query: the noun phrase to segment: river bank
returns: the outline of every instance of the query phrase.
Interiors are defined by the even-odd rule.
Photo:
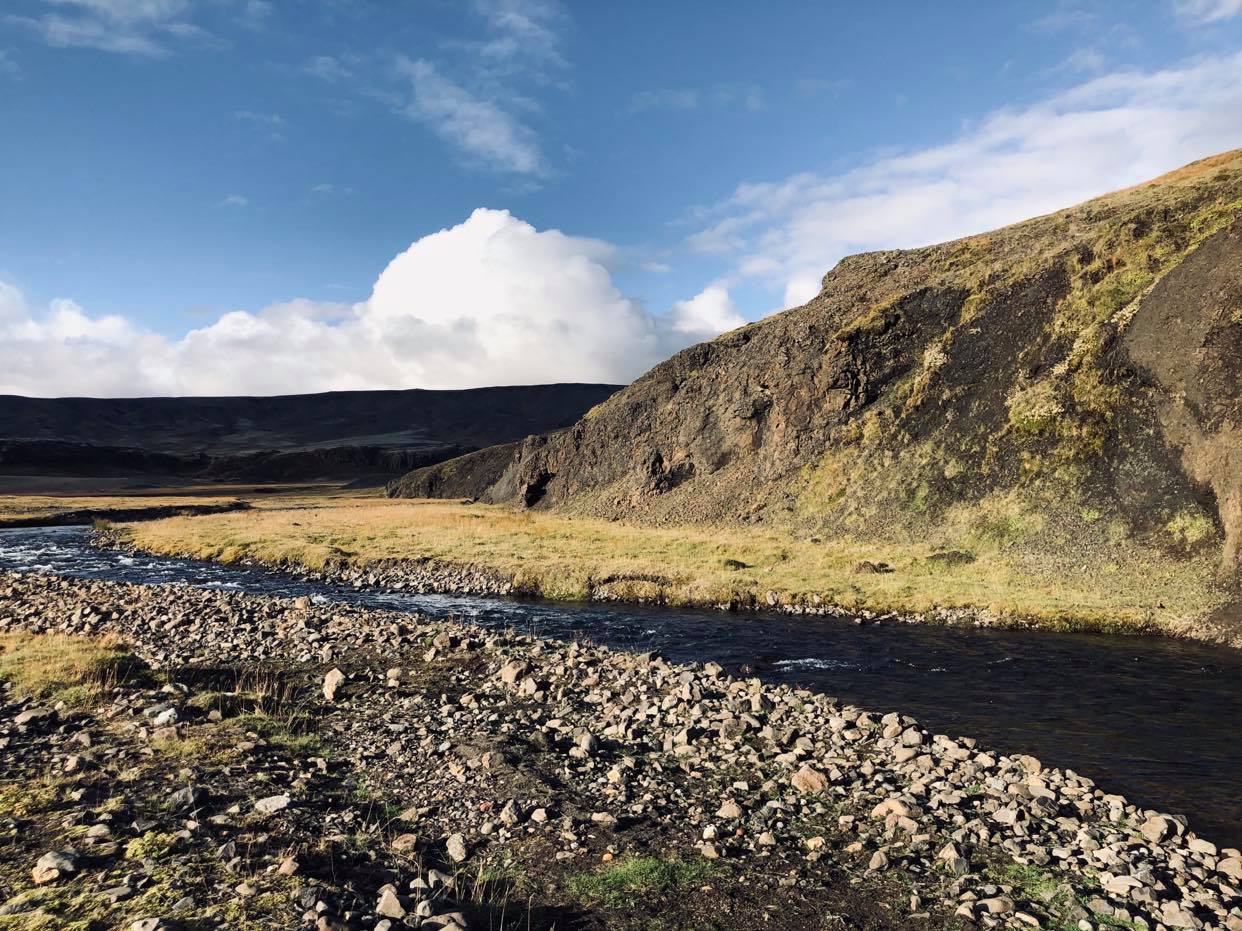
[[[191,589],[80,582],[40,575],[0,576],[0,628],[75,635],[120,634],[152,669],[203,682],[206,670],[276,664],[292,673],[286,696],[362,780],[395,804],[423,812],[407,831],[443,859],[464,852],[463,865],[528,872],[548,907],[574,904],[607,925],[625,927],[626,911],[597,901],[602,889],[629,881],[618,865],[652,854],[663,863],[707,864],[708,870],[660,872],[716,887],[715,910],[723,914],[735,902],[744,927],[764,913],[784,927],[827,927],[823,915],[799,912],[797,902],[824,909],[834,900],[849,927],[946,926],[968,919],[990,927],[1036,922],[1055,927],[1242,927],[1242,859],[1195,836],[1181,820],[1138,809],[1079,775],[1046,767],[1033,758],[990,753],[967,739],[930,734],[902,714],[865,713],[818,694],[726,676],[717,666],[682,666],[654,658],[348,607]],[[257,857],[245,881],[259,890],[278,872],[276,854]],[[304,784],[287,792],[291,811],[316,805]],[[335,668],[343,675],[329,702],[321,686]],[[192,736],[197,718],[187,709],[181,738]],[[417,909],[401,879],[399,907]],[[259,783],[251,793],[277,794],[284,786]],[[638,894],[627,897],[630,908],[646,906]],[[378,916],[354,913],[360,927]],[[170,697],[180,716],[189,702]]]
[[[621,602],[826,616],[881,617],[933,623],[1164,634],[1242,646],[1242,630],[1218,611],[1233,596],[1215,583],[1212,558],[1173,560],[1119,546],[1106,564],[1093,561],[1053,566],[1046,554],[975,539],[969,549],[946,549],[942,541],[901,544],[797,537],[771,528],[649,527],[454,502],[338,498],[330,501],[265,502],[248,513],[158,521],[118,528],[118,539],[145,552],[234,563],[255,563],[345,581],[392,585],[415,590],[485,594],[511,592],[553,600]]]

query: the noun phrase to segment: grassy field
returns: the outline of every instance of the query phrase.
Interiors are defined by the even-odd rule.
[[[70,512],[102,510],[121,510],[170,507],[168,506],[225,504],[237,500],[234,496],[150,495],[114,496],[46,496],[0,495],[0,522],[8,520],[53,519]]]
[[[1120,550],[1111,559],[1052,569],[1010,547],[979,542],[972,550],[973,562],[929,558],[938,551],[932,544],[867,543],[842,539],[795,538],[785,531],[747,527],[652,527],[457,502],[394,500],[340,495],[332,498],[305,496],[256,501],[252,511],[141,522],[123,528],[133,543],[144,550],[231,562],[245,558],[320,567],[330,560],[428,559],[493,568],[525,590],[555,599],[579,599],[603,592],[625,600],[656,599],[679,605],[712,605],[755,598],[766,604],[770,592],[782,603],[834,604],[851,609],[925,611],[934,608],[971,607],[1062,628],[1126,629],[1151,626],[1173,630],[1205,615],[1223,599],[1211,582],[1213,560],[1155,560],[1149,551]],[[892,571],[870,572],[864,563],[887,564]]]

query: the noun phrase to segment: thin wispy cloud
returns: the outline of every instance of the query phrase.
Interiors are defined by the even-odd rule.
[[[404,59],[399,62],[399,70],[411,81],[412,95],[404,112],[412,118],[428,125],[442,138],[487,167],[520,174],[537,175],[544,171],[544,162],[535,133],[494,101],[478,97],[441,74],[436,66],[425,60],[410,61]]]
[[[339,58],[329,55],[321,55],[312,58],[303,65],[303,71],[330,83],[338,83],[351,79],[354,74],[353,70],[345,65]]]
[[[751,278],[780,290],[785,305],[800,304],[817,293],[822,274],[846,254],[870,250],[919,246],[979,232],[1060,208],[1107,191],[1145,180],[1199,157],[1242,145],[1242,54],[1199,59],[1174,68],[1154,71],[1125,70],[1101,75],[1030,106],[996,111],[944,144],[878,157],[840,174],[805,172],[776,181],[741,184],[727,201],[712,208],[687,244],[695,251],[734,257],[733,279]]]
[[[539,137],[531,122],[542,110],[528,90],[552,85],[568,65],[562,51],[562,30],[568,26],[568,16],[559,0],[473,0],[469,8],[486,34],[482,38],[450,40],[442,44],[448,56],[397,59],[397,73],[410,82],[410,95],[397,110],[432,129],[440,138],[465,154],[474,165],[524,177],[527,191],[533,179],[547,175],[550,170]]]
[[[0,78],[7,78],[12,79],[20,77],[21,70],[16,60],[11,53],[4,49],[0,49]]]
[[[191,21],[192,4],[187,0],[44,0],[53,9],[41,15],[32,17],[9,17],[10,21],[31,29],[49,45],[64,48],[90,48],[117,53],[148,57],[162,57],[170,53],[171,44],[179,41],[209,38],[209,33]]]
[[[246,197],[239,194],[229,194],[220,202],[219,206],[226,208],[244,208],[249,206],[249,201]]]
[[[247,110],[234,110],[234,117],[242,121],[272,128],[284,128],[287,124],[286,118],[276,113],[264,113]]]
[[[752,111],[765,110],[766,104],[762,91],[758,87],[747,85],[718,84],[707,88],[670,88],[639,91],[632,96],[627,110],[632,114],[655,110],[678,111],[694,110],[703,107],[738,107]]]
[[[1242,14],[1242,0],[1175,0],[1175,10],[1180,17],[1194,24],[1206,24],[1219,22],[1230,19]]]

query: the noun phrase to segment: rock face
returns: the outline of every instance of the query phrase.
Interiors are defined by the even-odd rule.
[[[525,439],[503,465],[500,452],[471,462],[471,493],[478,491],[485,464],[494,479],[480,496],[490,501],[649,521],[782,521],[817,529],[846,529],[873,536],[941,525],[950,510],[1010,496],[1043,513],[1090,514],[1097,529],[1110,523],[1167,547],[1189,549],[1223,544],[1223,565],[1236,568],[1242,530],[1238,356],[1242,349],[1242,153],[1234,151],[1191,165],[1156,181],[991,233],[922,249],[861,254],[840,261],[811,302],[680,352],[601,404],[567,431]],[[453,487],[449,465],[426,470],[396,493],[436,494]]]

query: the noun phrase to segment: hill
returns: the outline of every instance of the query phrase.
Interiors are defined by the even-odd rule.
[[[618,388],[605,385],[565,384],[442,391],[356,391],[273,397],[149,398],[123,399],[65,398],[45,399],[0,395],[0,473],[11,475],[128,476],[257,481],[287,481],[397,475],[406,470],[474,450],[567,426]]]
[[[808,303],[687,349],[591,409],[567,431],[528,438],[509,454],[469,459],[470,489],[484,501],[652,524],[764,524],[806,541],[831,536],[902,543],[940,541],[951,559],[968,560],[987,547],[1024,555],[1033,570],[1093,570],[1103,582],[1121,561],[1214,562],[1226,578],[1238,572],[1242,528],[1242,151],[1203,160],[1145,184],[992,232],[926,248],[848,256],[826,275],[820,293]],[[457,494],[461,462],[452,461],[420,470],[389,489],[391,494]]]

